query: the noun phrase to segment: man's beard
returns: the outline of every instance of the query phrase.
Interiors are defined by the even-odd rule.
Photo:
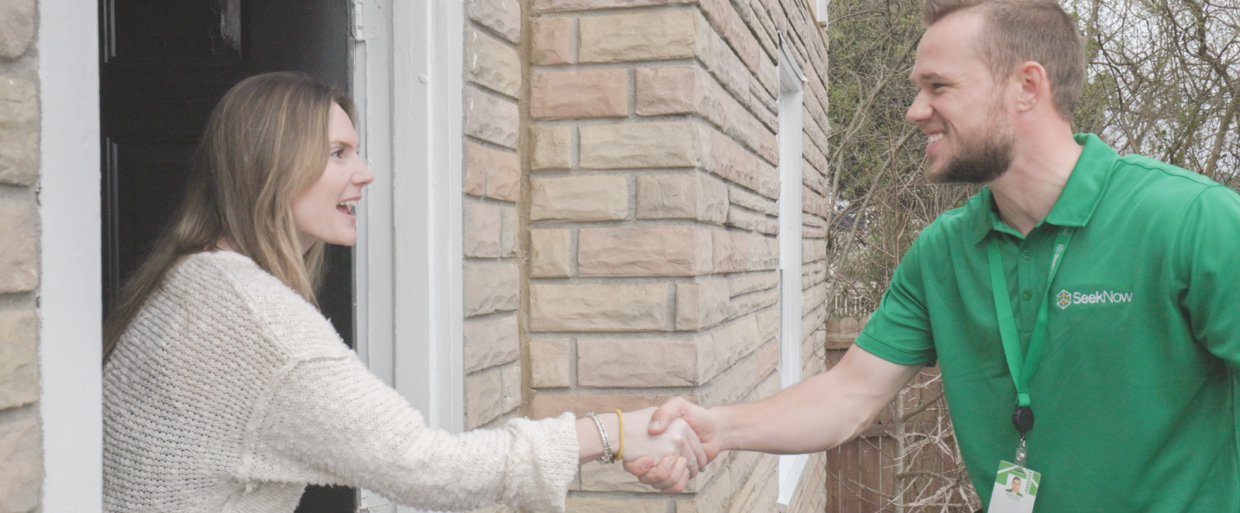
[[[939,183],[969,183],[978,184],[991,182],[1004,174],[1010,167],[1014,158],[1015,139],[1010,128],[993,122],[986,132],[993,134],[976,143],[963,141],[959,141],[958,149],[939,172],[929,177],[931,181]]]

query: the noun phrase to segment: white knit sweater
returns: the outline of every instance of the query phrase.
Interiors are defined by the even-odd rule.
[[[371,489],[399,503],[431,510],[468,510],[499,503],[541,511],[563,511],[567,489],[578,469],[575,420],[571,414],[541,421],[511,419],[502,429],[473,431],[456,435],[427,428],[418,412],[393,390],[373,376],[344,344],[325,318],[291,289],[238,253],[221,251],[188,256],[166,276],[162,290],[149,298],[104,368],[104,505],[109,512],[293,512],[306,484],[340,484]]]

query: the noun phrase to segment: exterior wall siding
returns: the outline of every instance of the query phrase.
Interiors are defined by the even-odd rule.
[[[826,41],[804,0],[526,0],[528,33],[523,60],[528,84],[523,106],[521,225],[522,235],[520,335],[527,376],[524,409],[533,418],[654,406],[677,394],[707,406],[755,400],[779,391],[779,245],[778,44],[782,37],[809,80],[804,86],[803,171],[803,375],[825,371],[826,274],[825,257],[826,173]],[[585,464],[569,498],[569,511],[775,512],[778,487],[775,456],[736,452],[720,456],[678,496],[655,495],[617,466]],[[825,501],[825,457],[815,454],[806,470],[790,511],[820,511]]]
[[[518,202],[520,194],[521,167],[518,154],[519,130],[519,100],[523,85],[520,51],[522,37],[521,6],[517,0],[469,0],[466,4],[465,51],[464,132],[462,239],[464,262],[464,296],[465,428],[492,427],[517,414],[521,401],[521,371],[516,312],[519,300],[518,239]]]
[[[38,242],[40,235],[38,206],[40,109],[35,40],[37,24],[36,0],[0,0],[0,470],[0,511],[21,513],[40,511],[43,476],[42,438],[39,411],[38,311],[37,300],[40,278]]]

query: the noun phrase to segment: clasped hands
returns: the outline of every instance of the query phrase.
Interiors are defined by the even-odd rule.
[[[720,448],[716,435],[715,421],[709,411],[680,398],[674,398],[658,408],[648,408],[625,414],[625,433],[626,439],[623,459],[625,469],[638,477],[639,481],[667,493],[678,493],[684,490],[689,479],[694,476],[719,454]]]

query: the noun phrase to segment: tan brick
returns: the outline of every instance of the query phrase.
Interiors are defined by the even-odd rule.
[[[521,34],[521,6],[517,0],[469,0],[466,7],[467,17],[493,30],[512,43],[519,43]]]
[[[700,16],[693,10],[678,9],[650,11],[583,18],[579,20],[580,43],[579,62],[618,62],[685,58],[694,56],[699,35]]]
[[[745,98],[749,93],[749,86],[754,79],[747,67],[736,55],[728,44],[716,33],[712,30],[704,30],[696,48],[696,56],[704,63],[707,70],[720,81],[725,88],[738,98]]]
[[[521,83],[521,65],[517,50],[505,43],[481,31],[469,29],[466,32],[466,55],[467,77],[473,82],[516,99],[520,93]]]
[[[780,327],[781,313],[779,308],[768,308],[768,309],[757,312],[758,334],[759,338],[765,340],[772,338],[778,335]],[[807,333],[804,329],[802,333]]]
[[[522,379],[521,376],[521,365],[517,361],[503,366],[500,371],[502,383],[501,405],[501,409],[503,413],[511,412],[517,409],[521,404]]]
[[[741,232],[720,230],[713,232],[714,258],[714,269],[716,273],[725,273],[749,270],[751,245],[745,233]]]
[[[0,57],[7,59],[15,59],[23,55],[33,39],[36,31],[35,16],[36,0],[7,0],[0,3]]]
[[[776,371],[781,359],[780,350],[780,342],[774,339],[770,339],[755,352],[756,366],[756,371],[754,381],[759,382],[770,374]]]
[[[571,275],[570,253],[571,235],[570,230],[530,230],[531,242],[530,254],[531,276],[536,278],[559,277],[567,277]]]
[[[729,199],[730,203],[764,214],[771,216],[777,216],[780,214],[778,202],[762,196],[742,187],[732,186],[729,189]]]
[[[616,388],[673,387],[695,385],[699,383],[698,368],[698,340],[691,338],[643,338],[639,339],[579,339],[577,343],[577,382],[579,386],[588,387]],[[709,337],[704,337],[705,345],[709,347]]]
[[[516,102],[496,97],[471,87],[467,87],[464,95],[465,129],[466,134],[504,147],[516,149],[518,141],[519,119],[519,112]]]
[[[467,261],[464,265],[464,313],[466,317],[486,314],[498,311],[509,311],[516,310],[519,298],[518,271],[516,262],[510,261],[489,262]]]
[[[728,180],[752,190],[758,190],[759,186],[758,165],[757,158],[745,148],[726,135],[716,131],[711,131],[709,152],[707,169],[723,179]]]
[[[757,41],[736,11],[731,2],[727,0],[700,0],[699,3],[712,27],[725,39],[751,72],[758,71],[760,49]]]
[[[711,239],[709,232],[699,228],[689,227],[647,226],[639,227],[599,228],[581,229],[578,236],[577,267],[579,275],[648,276],[686,276],[710,273],[712,263]]]
[[[640,115],[662,115],[688,113],[693,111],[695,99],[695,86],[696,70],[691,67],[668,67],[664,68],[640,68],[635,71],[635,112]]]
[[[730,323],[712,332],[714,363],[716,369],[727,369],[738,361],[752,353],[767,340],[760,338],[758,325],[756,316],[747,316]]]
[[[628,216],[630,194],[627,179],[622,176],[593,175],[595,176],[576,176],[532,179],[531,220],[535,221],[552,219],[582,221],[620,220]]]
[[[0,233],[0,294],[14,292],[24,292],[34,290],[39,282],[38,262],[36,249],[37,237],[36,217],[30,205],[5,202],[0,204],[0,226],[6,227]]]
[[[764,214],[733,206],[729,209],[727,225],[771,235],[777,235],[779,228],[778,219],[773,217],[769,217]]]
[[[39,140],[40,124],[37,87],[33,83],[16,78],[0,77],[0,183],[20,185],[32,185],[37,181],[39,165]],[[6,2],[0,5],[0,28],[4,28],[9,20],[4,19],[5,11],[25,2],[21,0],[16,2]],[[5,34],[6,30],[0,30],[0,53],[3,53]]]
[[[592,125],[580,127],[580,164],[581,168],[600,169],[633,168],[692,167],[699,165],[697,131],[690,121],[672,122],[633,123],[608,125]]]
[[[530,287],[530,330],[535,331],[647,331],[668,329],[669,292],[667,284],[640,284],[618,283],[594,284],[532,283]]]
[[[516,361],[519,355],[519,345],[517,321],[515,315],[491,316],[474,319],[465,319],[463,326],[463,349],[466,372],[473,372]]]
[[[636,214],[639,219],[672,219],[679,218],[696,219],[707,223],[722,224],[727,219],[728,199],[727,185],[717,179],[696,172],[689,174],[642,175],[637,178]]]
[[[573,513],[663,513],[667,511],[669,501],[603,497],[572,497],[566,500],[566,511]],[[653,493],[651,488],[638,482],[637,478],[626,472],[618,465],[605,465],[594,463],[600,467],[615,467],[630,477],[616,476],[621,479],[625,479],[631,484],[625,487],[625,491]],[[618,472],[613,468],[609,468],[600,472],[614,473]]]
[[[542,17],[533,19],[532,54],[532,63],[548,65],[568,63],[571,55],[572,27],[572,20],[564,17]]]
[[[727,319],[730,311],[729,303],[730,299],[728,279],[713,277],[699,277],[692,281],[676,283],[676,330],[697,330],[710,327]]]
[[[572,167],[572,128],[564,126],[535,125],[530,129],[531,141],[531,169],[566,169]]]
[[[778,274],[770,272],[756,272],[754,273],[734,274],[729,276],[728,279],[731,295],[736,296],[762,290],[774,289],[778,284]]]
[[[535,338],[530,341],[530,359],[532,375],[532,387],[537,388],[560,388],[570,386],[569,368],[571,363],[569,359],[569,340],[562,338]]]
[[[496,258],[500,256],[501,250],[501,210],[496,206],[482,203],[466,202],[463,208],[462,225],[463,233],[462,246],[466,257],[489,258]]]
[[[758,162],[758,172],[759,180],[757,192],[770,199],[778,199],[780,192],[780,178],[778,168],[774,167],[759,159]]]
[[[490,369],[485,371],[467,375],[465,379],[465,428],[469,430],[482,426],[500,416],[503,412],[501,406],[501,398],[503,386],[501,374],[499,369]]]
[[[536,392],[532,402],[530,418],[539,419],[557,416],[569,411],[581,418],[590,412],[601,413],[615,410],[630,411],[661,405],[671,398],[664,394],[571,394]],[[687,399],[696,402],[696,397],[686,395]]]
[[[552,118],[580,118],[623,117],[628,115],[628,71],[621,69],[558,71],[535,73],[531,80],[530,112],[532,117],[539,119]]]
[[[21,406],[35,402],[39,397],[38,318],[33,310],[23,311],[0,312],[0,410]]]
[[[748,270],[772,270],[777,268],[779,259],[779,253],[778,240],[774,237],[769,237],[755,234],[751,234],[746,236],[750,246],[749,256],[750,260]]]
[[[506,206],[501,208],[502,215],[501,250],[501,257],[506,258],[514,258],[518,256],[519,250],[519,215],[516,206]]]
[[[34,511],[38,508],[41,494],[41,486],[43,481],[42,442],[38,414],[34,405],[20,408],[0,411],[0,452],[4,470],[0,474],[0,511],[11,512],[23,512]]]
[[[466,160],[462,185],[462,190],[464,194],[480,197],[486,195],[486,177],[490,163],[487,160],[491,153],[500,153],[471,142],[466,142]]]

